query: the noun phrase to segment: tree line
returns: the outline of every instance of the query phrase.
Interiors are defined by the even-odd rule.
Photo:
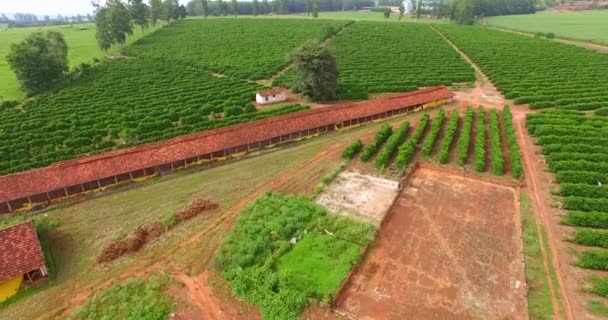
[[[188,15],[193,16],[210,16],[235,15],[263,15],[272,13],[274,14],[307,13],[314,16],[315,7],[317,12],[324,11],[357,10],[363,7],[374,7],[374,0],[257,0],[249,1],[221,0],[217,1],[199,0],[191,0],[186,6]]]
[[[144,3],[143,0],[131,0],[126,4],[119,0],[107,0],[103,6],[97,2],[92,3],[95,8],[96,39],[99,46],[102,50],[106,51],[114,44],[125,45],[127,37],[133,34],[133,25],[139,26],[143,31],[148,28],[150,24],[154,27],[161,21],[168,22],[184,18],[188,15],[185,5],[179,5],[178,0],[150,0],[149,4]]]
[[[90,14],[82,15],[78,14],[75,16],[64,16],[60,14],[53,18],[49,15],[45,15],[40,19],[36,14],[30,13],[14,13],[11,19],[6,14],[2,13],[0,16],[0,24],[6,24],[10,28],[41,26],[50,26],[65,25],[80,24],[92,22],[92,17]]]
[[[449,15],[451,19],[460,24],[472,24],[475,18],[481,18],[489,16],[536,13],[536,0],[511,0],[507,1],[499,0],[452,0],[449,4]]]

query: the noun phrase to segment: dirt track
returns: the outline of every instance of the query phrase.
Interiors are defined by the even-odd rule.
[[[518,197],[515,189],[448,174],[421,167],[415,172],[390,213],[373,248],[348,286],[338,308],[340,312],[357,319],[527,319],[526,289],[521,240],[521,229],[518,211]]]

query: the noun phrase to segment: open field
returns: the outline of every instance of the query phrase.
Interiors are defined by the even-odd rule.
[[[9,51],[11,44],[21,41],[28,35],[34,32],[50,30],[61,32],[68,46],[68,59],[71,67],[76,66],[82,63],[89,62],[95,58],[102,58],[106,54],[98,48],[95,36],[96,29],[94,25],[88,25],[44,27],[16,28],[4,29],[0,29],[0,97],[7,99],[20,99],[24,97],[14,73],[10,69],[5,59]],[[133,28],[134,35],[128,39],[127,43],[130,43],[144,35],[139,28]],[[115,47],[109,52],[114,52],[120,48]],[[80,30],[81,26],[84,30]]]
[[[597,10],[595,11],[556,11],[540,12],[535,14],[523,15],[501,16],[492,17],[488,18],[488,25],[498,27],[521,31],[547,33],[552,32],[557,36],[559,36],[582,40],[590,40],[608,45],[608,34],[606,31],[608,28],[608,10]]]
[[[514,189],[427,169],[418,169],[412,176],[389,214],[374,246],[347,287],[338,307],[341,312],[359,319],[373,318],[402,319],[407,316],[419,319],[527,319],[521,240],[518,212],[516,208],[517,195]]]

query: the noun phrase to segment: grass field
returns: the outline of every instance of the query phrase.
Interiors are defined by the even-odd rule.
[[[329,235],[316,233],[310,233],[303,238],[292,250],[279,259],[279,273],[293,281],[294,286],[303,292],[308,292],[311,296],[322,297],[328,294],[334,295],[345,277],[356,262],[362,251],[362,247],[358,244],[339,239]]]
[[[583,11],[553,12],[540,12],[536,14],[525,15],[500,16],[488,18],[488,25],[523,31],[537,32],[541,32],[545,33],[552,32],[559,36],[567,37],[584,40],[592,40],[608,44],[608,10],[599,10],[595,11]]]
[[[6,57],[12,44],[20,41],[33,32],[51,30],[58,31],[63,34],[68,46],[68,57],[70,66],[75,66],[81,63],[89,61],[95,57],[99,58],[104,56],[104,52],[98,48],[95,37],[95,29],[94,25],[88,25],[76,26],[34,27],[28,28],[4,28],[0,26],[0,97],[7,99],[18,99],[23,98],[24,94],[19,88],[19,84],[14,74],[10,69],[6,61]],[[139,28],[134,28],[134,35],[127,41],[130,42],[144,35]],[[81,26],[84,30],[80,30]],[[111,50],[116,50],[117,48]]]

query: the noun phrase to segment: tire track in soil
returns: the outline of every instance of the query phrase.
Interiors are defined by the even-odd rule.
[[[184,284],[190,298],[202,313],[208,314],[209,319],[226,319],[222,310],[226,310],[221,302],[212,296],[212,289],[207,285],[205,275],[209,264],[214,257],[220,241],[215,241],[212,246],[200,249],[206,252],[205,258],[202,262],[204,269],[198,276],[192,277],[187,276],[182,269],[172,262],[172,258],[179,255],[179,249],[185,249],[206,237],[217,238],[221,229],[231,229],[241,211],[250,203],[266,191],[275,191],[287,183],[297,175],[303,172],[307,172],[319,163],[333,156],[346,146],[346,142],[340,141],[317,154],[309,161],[290,169],[258,187],[246,197],[240,200],[230,207],[221,211],[216,220],[206,227],[192,235],[168,255],[164,248],[158,248],[148,253],[115,277],[103,280],[78,292],[62,306],[58,306],[36,318],[39,319],[60,319],[67,316],[84,303],[94,293],[109,287],[118,279],[123,280],[137,275],[144,276],[154,271],[159,271],[167,267],[178,281]],[[155,257],[161,261],[149,264]]]
[[[535,164],[540,161],[534,152],[531,140],[527,135],[524,123],[525,121],[525,112],[518,110],[512,114],[518,140],[521,146],[522,154],[522,163],[524,167],[524,177],[526,185],[533,200],[532,202],[535,214],[538,223],[539,219],[547,230],[546,235],[551,248],[545,248],[542,238],[541,225],[537,223],[537,229],[540,239],[540,246],[543,253],[545,266],[550,288],[554,294],[553,282],[550,277],[549,263],[546,257],[546,250],[558,247],[557,241],[554,237],[554,232],[550,221],[551,217],[550,206],[541,194],[538,178],[542,171]],[[563,274],[560,266],[558,252],[553,252],[551,262],[554,268],[560,287],[560,292],[563,299],[567,319],[576,319],[570,303],[570,299],[566,291],[563,278]],[[558,312],[560,306],[554,303],[554,310],[555,318],[560,319],[562,318]]]
[[[549,220],[550,218],[549,206],[544,202],[539,194],[538,181],[539,170],[533,166],[529,155],[534,153],[533,149],[529,146],[526,133],[523,124],[527,110],[520,108],[512,108],[513,118],[516,134],[522,150],[522,163],[524,167],[524,178],[533,202],[534,212],[537,219],[537,231],[540,237],[539,241],[547,280],[549,286],[552,304],[553,304],[553,319],[562,319],[560,312],[560,305],[557,298],[555,289],[550,274],[549,263],[552,264],[557,276],[560,292],[563,299],[566,317],[568,319],[576,319],[573,312],[564,284],[563,275],[560,266],[558,257],[559,253],[554,251],[550,262],[547,255],[547,250],[551,250],[558,247],[556,241],[553,237],[553,231]],[[498,93],[504,101],[504,97],[496,89],[489,79],[482,71],[465,53],[433,26],[429,26],[440,36],[473,67],[477,76],[476,86],[472,93],[483,92],[482,86]],[[550,247],[546,248],[542,240],[541,226],[538,222],[540,222],[548,229],[547,236]],[[503,105],[492,105],[497,109],[502,110]]]

